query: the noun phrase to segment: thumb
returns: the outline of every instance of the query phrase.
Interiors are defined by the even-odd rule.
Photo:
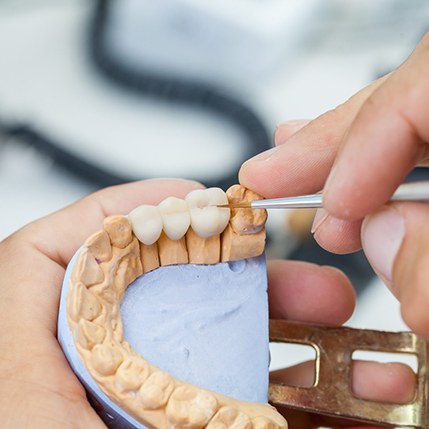
[[[372,267],[392,291],[401,303],[401,312],[404,320],[413,331],[429,340],[429,289],[428,285],[429,271],[429,205],[417,203],[394,203],[383,207],[376,212],[366,217],[363,223],[361,232],[363,249]]]

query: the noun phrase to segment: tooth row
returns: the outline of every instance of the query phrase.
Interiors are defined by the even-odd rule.
[[[183,200],[171,198],[164,201],[157,207],[135,209],[133,216],[137,221],[121,216],[112,216],[105,219],[103,229],[87,239],[72,271],[67,302],[67,318],[79,354],[90,373],[104,392],[133,415],[147,425],[161,429],[191,428],[272,429],[287,429],[287,422],[268,404],[245,403],[182,382],[153,366],[135,352],[124,339],[120,314],[120,302],[127,286],[137,277],[149,270],[165,264],[170,260],[179,263],[184,251],[191,262],[195,255],[214,254],[210,249],[222,249],[222,260],[230,260],[259,255],[263,250],[264,231],[259,231],[259,224],[264,223],[251,211],[234,213],[231,218],[210,205],[223,204],[236,198],[243,199],[241,186],[228,189],[226,202],[219,190],[194,191]],[[147,243],[137,241],[138,234],[143,234]],[[206,224],[202,215],[210,220]],[[215,258],[212,263],[220,261]]]
[[[220,208],[215,206],[228,203],[228,199],[226,194],[221,188],[210,188],[203,190],[196,190],[189,193],[184,200],[174,197],[170,197],[166,199],[157,206],[141,205],[130,212],[129,216],[134,234],[144,245],[150,245],[156,242],[163,231],[172,240],[178,240],[182,238],[191,226],[195,233],[202,238],[208,238],[220,234],[226,227],[229,221],[231,211],[227,208]]]

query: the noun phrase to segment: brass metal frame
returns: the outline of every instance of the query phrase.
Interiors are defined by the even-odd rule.
[[[423,339],[410,332],[387,332],[355,329],[343,327],[328,327],[290,322],[283,320],[270,320],[270,341],[311,345],[316,351],[315,384],[308,388],[287,386],[277,382],[270,383],[269,392],[269,400],[273,406],[287,407],[320,414],[350,419],[365,422],[404,427],[429,428],[428,395],[427,345]],[[418,365],[416,378],[417,384],[416,393],[412,402],[405,404],[383,403],[359,399],[353,395],[351,385],[352,353],[357,350],[412,354],[416,356]]]

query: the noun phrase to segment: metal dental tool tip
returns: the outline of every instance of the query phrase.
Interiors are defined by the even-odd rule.
[[[246,202],[234,203],[216,206],[222,208],[232,208],[237,209],[241,208],[264,209],[272,209],[279,208],[283,209],[290,208],[319,208],[323,207],[323,195],[319,193],[317,194],[305,195],[301,196],[280,198],[274,199],[257,200]],[[412,182],[401,185],[392,196],[391,201],[412,201],[429,202],[429,181],[422,181],[418,182]]]

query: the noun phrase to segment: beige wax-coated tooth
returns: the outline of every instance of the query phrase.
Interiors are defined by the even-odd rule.
[[[260,233],[245,235],[240,235],[234,232],[230,224],[221,235],[221,261],[224,262],[232,261],[254,257],[261,255],[264,251],[265,247],[265,230],[258,232]]]
[[[219,410],[211,420],[206,427],[206,429],[252,429],[252,424],[250,418],[244,413],[235,408],[227,406],[224,406]]]
[[[161,371],[157,371],[152,373],[139,390],[139,398],[143,408],[147,410],[155,410],[165,406],[175,386],[173,378],[167,373]]]
[[[71,292],[67,298],[67,303],[68,315],[73,321],[78,322],[80,318],[82,318],[90,321],[96,318],[101,312],[101,304],[97,297],[90,291],[86,287],[82,282],[71,282],[69,287]]]
[[[151,245],[146,245],[140,242],[140,248],[141,260],[143,268],[143,273],[146,273],[152,271],[160,266],[159,256],[158,249],[158,245],[155,241],[155,243]]]
[[[100,267],[95,258],[89,251],[87,248],[83,248],[79,255],[75,265],[72,271],[71,276],[72,281],[78,282],[82,282],[84,285],[89,286],[102,282],[104,278],[104,274]]]
[[[97,344],[101,344],[107,334],[105,328],[95,323],[82,319],[81,319],[77,325],[75,329],[75,341],[79,344],[85,349],[90,350]]]
[[[267,219],[267,212],[263,209],[237,209],[231,208],[230,224],[235,232],[241,235],[254,234],[263,230]],[[227,197],[230,204],[236,204],[263,199],[260,195],[240,185],[232,185],[226,192]]]
[[[93,348],[91,354],[91,363],[94,369],[100,374],[105,376],[114,374],[117,369],[123,360],[123,356],[117,344],[111,343],[109,344],[96,344]]]
[[[99,297],[107,303],[112,306],[116,304],[118,300],[118,295],[116,291],[111,288],[104,288],[102,289],[101,289],[98,295]]]
[[[259,424],[274,424],[273,428],[280,429],[287,429],[288,427],[286,420],[284,418],[274,407],[267,403],[246,402],[238,400],[216,393],[214,393],[222,407],[235,409],[239,413],[245,414],[252,422],[256,418],[256,422]],[[258,421],[259,417],[263,417],[262,421]]]
[[[80,283],[76,282],[69,281],[69,285],[68,294],[67,293],[66,304],[67,316],[68,320],[77,323],[80,319],[80,309],[81,303],[80,294],[76,290],[76,285]]]
[[[125,216],[119,215],[106,217],[103,223],[104,230],[106,231],[110,238],[110,241],[113,246],[121,248],[125,248],[131,241],[133,237],[132,231],[132,227],[130,222]]]
[[[143,271],[140,256],[140,248],[138,239],[134,237],[126,248],[126,253],[124,254],[124,250],[114,249],[119,253],[124,255],[120,257],[119,265],[117,265],[116,270],[112,273],[115,278],[115,288],[121,300],[123,295],[123,294],[130,283],[143,273]]]
[[[204,427],[217,411],[218,403],[214,395],[210,392],[191,385],[185,384],[175,389],[168,402],[166,409],[166,414],[168,422],[170,428],[178,428],[201,429]]]
[[[188,253],[189,263],[192,264],[215,264],[220,262],[220,235],[213,236],[207,239],[199,237],[194,231],[190,228],[186,234],[186,245]]]
[[[186,241],[185,236],[178,240],[172,240],[168,238],[164,232],[163,232],[157,242],[160,262],[160,265],[163,266],[179,264],[187,264],[189,259],[188,258],[188,254],[186,246]]]
[[[112,249],[109,236],[106,231],[100,230],[92,235],[85,241],[84,246],[88,248],[88,249],[98,261],[104,262],[110,260],[112,256]]]
[[[122,319],[119,317],[112,319],[111,323],[112,331],[112,339],[118,342],[122,342],[123,338],[123,328]]]
[[[140,357],[135,356],[126,358],[120,365],[117,370],[115,376],[115,384],[120,391],[138,390],[146,380],[149,377],[150,371],[149,363]]]

